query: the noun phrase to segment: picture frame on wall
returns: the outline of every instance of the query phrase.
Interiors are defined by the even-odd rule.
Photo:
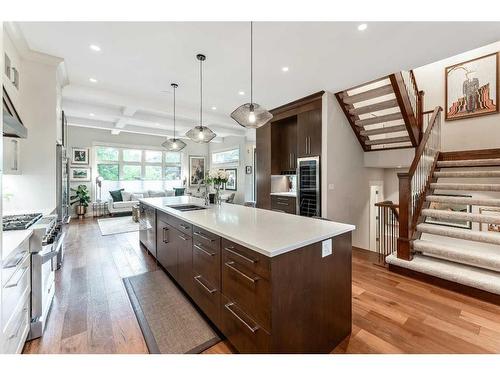
[[[498,113],[499,109],[498,97],[499,85],[498,69],[499,63],[499,53],[494,53],[483,56],[456,64],[445,68],[445,103],[446,107],[445,116],[445,120],[450,121]]]
[[[193,186],[204,185],[204,181],[206,172],[206,156],[189,156],[189,186]]]
[[[73,147],[72,150],[72,159],[71,163],[77,165],[88,165],[89,163],[89,149],[87,148],[83,148]]]
[[[91,181],[91,168],[71,167],[70,168],[70,181],[76,181],[87,182]]]
[[[472,213],[472,205],[462,204],[445,203],[437,202],[431,202],[429,209],[433,209],[446,211],[453,212]],[[425,222],[426,223],[445,226],[472,230],[472,221],[460,221],[434,218],[430,217],[426,217]],[[471,195],[465,195],[443,194],[433,194],[438,196],[459,197],[464,197],[471,198]]]
[[[499,233],[500,233],[500,224],[480,223],[480,231]],[[485,214],[491,216],[499,216],[500,218],[500,207],[480,207],[479,209],[479,213],[481,214]]]
[[[225,184],[225,190],[234,191],[238,190],[237,189],[237,169],[235,168],[231,168],[229,169],[225,169],[225,170],[228,174],[228,180]]]

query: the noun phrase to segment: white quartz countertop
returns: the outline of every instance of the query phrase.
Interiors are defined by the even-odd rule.
[[[219,206],[210,205],[209,209],[183,212],[167,206],[185,204],[203,205],[203,199],[186,196],[179,197],[147,198],[139,200],[146,204],[227,239],[267,256],[272,257],[348,232],[355,230],[355,226],[346,224],[310,218],[267,210],[232,204],[223,204]]]
[[[33,232],[32,229],[28,229],[24,230],[18,230],[2,231],[2,260],[6,260],[9,256],[11,252],[17,248],[22,242],[31,236]]]
[[[273,192],[275,193],[271,193],[271,195],[279,196],[292,197],[296,197],[296,192]]]

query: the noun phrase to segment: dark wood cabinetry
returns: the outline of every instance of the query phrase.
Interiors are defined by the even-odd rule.
[[[297,151],[298,157],[320,156],[321,152],[321,138],[322,116],[321,109],[316,109],[309,111],[297,114]]]
[[[149,206],[140,203],[140,219],[139,217],[140,225],[140,230],[139,235],[140,241],[146,248],[155,258],[157,257],[156,246],[156,210]]]
[[[333,254],[323,257],[321,241],[271,258],[158,210],[156,216],[157,250],[158,260],[170,275],[191,298],[194,302],[219,329],[237,350],[243,353],[328,353],[351,332],[351,233],[346,233],[333,238]]]
[[[296,214],[296,197],[280,196],[272,195],[271,198],[271,209],[274,211],[283,212],[292,214]]]
[[[297,167],[297,158],[315,156],[321,156],[322,118],[322,96],[325,92],[321,91],[317,93],[277,108],[270,111],[274,116],[270,123],[256,130],[256,166],[257,208],[272,209],[273,202],[270,196],[271,190],[271,175],[293,173]]]

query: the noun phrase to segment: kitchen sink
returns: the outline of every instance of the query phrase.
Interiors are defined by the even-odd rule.
[[[186,205],[167,205],[167,207],[175,209],[183,212],[187,211],[191,211],[202,210],[206,209],[206,207],[196,205],[188,204]]]

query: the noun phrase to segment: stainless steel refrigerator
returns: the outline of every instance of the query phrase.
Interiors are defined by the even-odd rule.
[[[297,214],[310,217],[315,216],[321,216],[321,204],[320,200],[321,196],[320,185],[320,162],[319,157],[307,157],[297,159]]]
[[[56,149],[56,177],[57,181],[56,185],[57,209],[58,221],[64,224],[68,222],[69,216],[69,181],[68,164],[68,160],[66,156],[66,151],[64,146],[60,144],[57,144]]]

